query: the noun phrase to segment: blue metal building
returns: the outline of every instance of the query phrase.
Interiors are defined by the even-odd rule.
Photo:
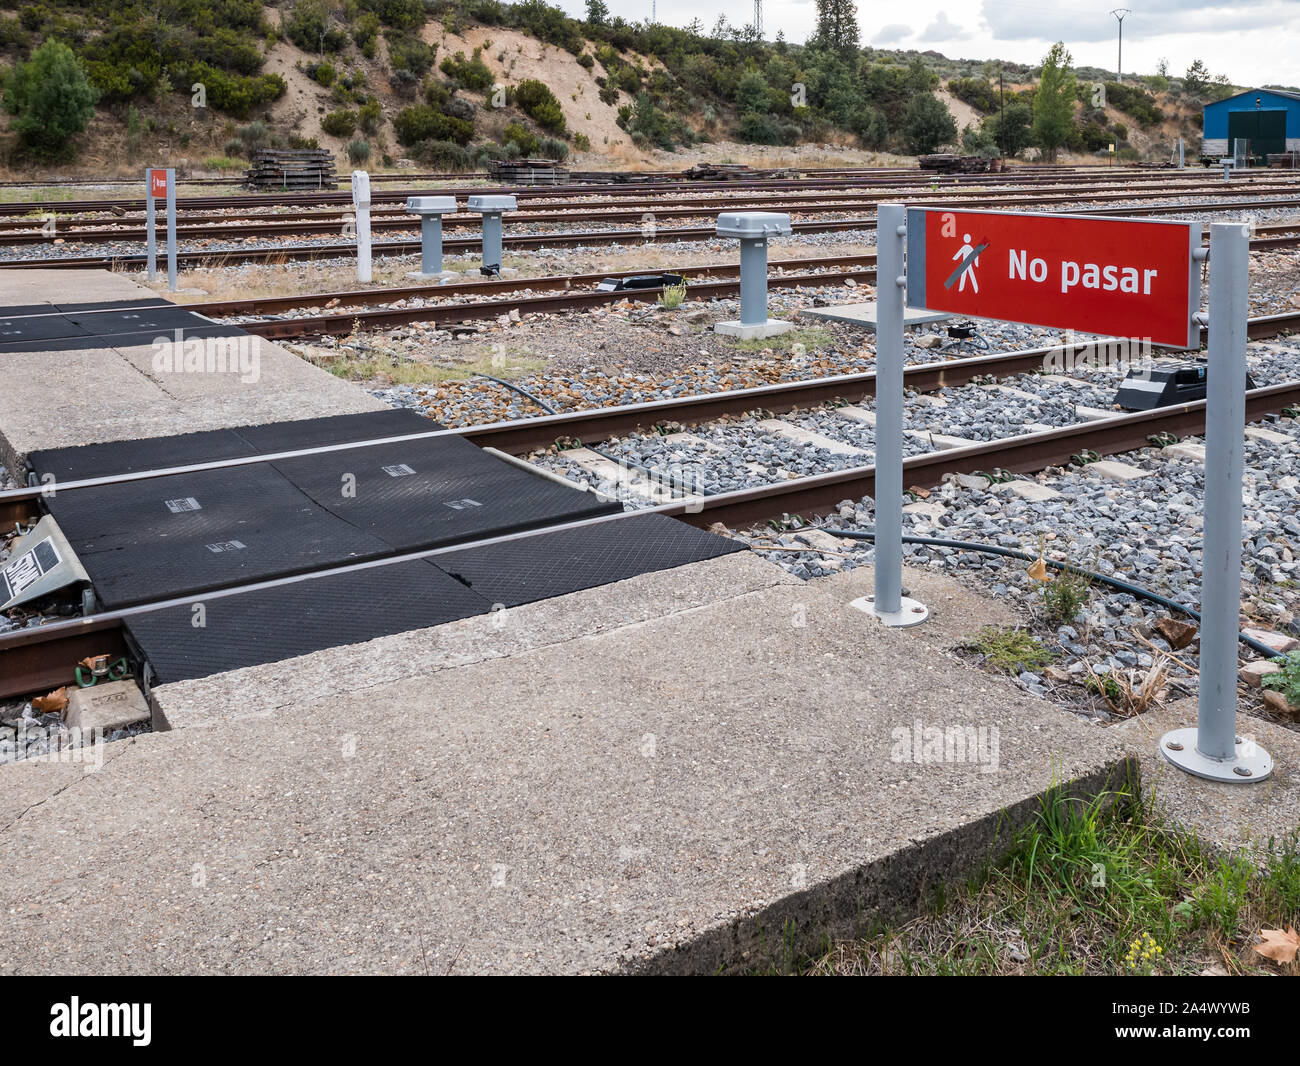
[[[1243,138],[1249,142],[1248,155],[1262,158],[1271,153],[1300,150],[1300,94],[1278,90],[1255,89],[1206,105],[1203,114],[1202,157],[1219,157],[1231,154],[1234,140]]]

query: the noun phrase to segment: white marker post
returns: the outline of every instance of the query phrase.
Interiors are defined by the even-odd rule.
[[[351,176],[352,192],[356,222],[357,250],[357,272],[358,282],[369,283],[372,279],[370,212],[371,195],[368,172],[363,171],[353,171]]]
[[[1249,289],[1249,226],[1238,223],[1211,224],[1204,523],[1197,728],[1176,729],[1162,736],[1159,749],[1172,764],[1193,775],[1221,782],[1258,782],[1268,777],[1274,768],[1270,755],[1252,741],[1236,734],[1239,611],[1240,607],[1247,325]]]
[[[152,283],[156,280],[156,221],[154,175],[159,172],[151,168],[146,170],[146,248],[147,280]]]
[[[177,249],[175,183],[175,169],[165,169],[166,192],[168,289],[172,292],[177,292]]]
[[[927,620],[929,611],[920,602],[902,596],[902,539],[904,348],[906,223],[904,205],[889,204],[878,207],[877,250],[876,400],[874,503],[874,598],[854,603],[890,627],[908,627]]]

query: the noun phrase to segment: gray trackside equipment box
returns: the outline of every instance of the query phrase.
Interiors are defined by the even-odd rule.
[[[717,217],[716,233],[720,236],[726,236],[744,239],[754,239],[790,235],[792,230],[789,214],[782,213],[751,211],[722,212]]]
[[[499,212],[517,209],[516,197],[512,195],[471,195],[468,199],[468,207],[469,211],[490,212]]]

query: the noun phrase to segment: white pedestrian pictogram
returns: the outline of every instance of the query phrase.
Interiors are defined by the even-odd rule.
[[[978,295],[978,284],[975,274],[975,269],[978,263],[979,254],[972,245],[970,234],[963,234],[964,244],[952,257],[953,261],[960,260],[962,264],[960,271],[960,282],[958,288],[959,292],[964,291],[968,278],[974,291]],[[972,260],[967,264],[967,259]]]

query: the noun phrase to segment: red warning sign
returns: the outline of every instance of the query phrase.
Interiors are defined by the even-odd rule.
[[[1186,347],[1199,344],[1199,330],[1192,317],[1199,308],[1199,265],[1192,255],[1200,246],[1200,223],[1083,216],[909,208],[907,212],[907,306]]]
[[[156,199],[166,197],[168,189],[167,170],[155,168],[149,170],[149,195]]]

